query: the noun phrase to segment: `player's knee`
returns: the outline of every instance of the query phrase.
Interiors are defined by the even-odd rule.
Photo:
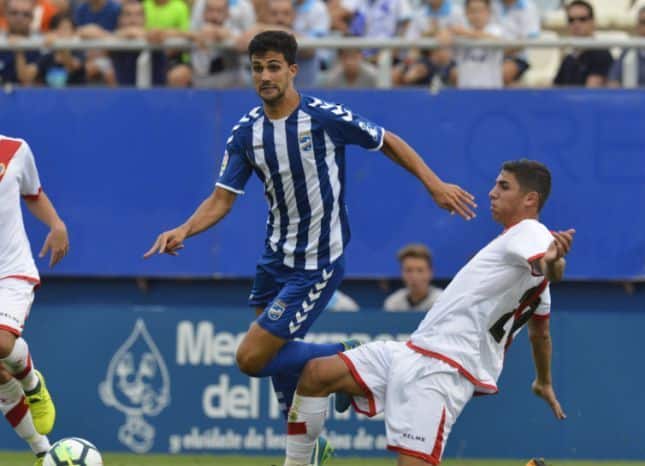
[[[245,350],[240,347],[236,354],[236,361],[240,371],[247,375],[252,376],[256,375],[263,369],[262,365],[263,361],[259,354],[251,351]]]
[[[8,357],[13,350],[15,344],[16,336],[13,334],[5,330],[0,330],[0,359]]]

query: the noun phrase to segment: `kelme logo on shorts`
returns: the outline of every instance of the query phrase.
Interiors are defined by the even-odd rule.
[[[268,311],[268,315],[269,319],[274,320],[278,320],[283,314],[286,308],[286,303],[279,300],[273,302],[270,307]]]

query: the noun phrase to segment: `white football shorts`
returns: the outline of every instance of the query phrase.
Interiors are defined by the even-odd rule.
[[[352,402],[356,411],[371,416],[384,412],[388,449],[400,453],[422,459],[432,465],[440,464],[442,454],[449,434],[454,423],[466,404],[473,395],[475,387],[453,367],[439,360],[418,353],[407,347],[405,342],[378,341],[369,343],[339,354],[351,372],[356,381],[366,393],[366,397],[353,397]]]
[[[12,278],[0,279],[0,329],[8,331],[19,337],[22,333],[25,322],[29,314],[34,298],[34,285],[24,280]]]

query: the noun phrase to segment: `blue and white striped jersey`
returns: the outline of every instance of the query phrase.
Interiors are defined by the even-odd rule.
[[[340,105],[329,103],[311,96],[302,96],[299,108],[286,118],[270,120],[259,106],[254,108],[234,126],[226,147],[217,184],[221,188],[241,194],[253,170],[265,185],[265,194],[269,207],[266,244],[270,254],[280,259],[288,267],[310,270],[320,269],[339,258],[350,238],[350,234],[344,200],[345,168],[345,145],[355,144],[370,150],[378,150],[382,147],[385,130]]]

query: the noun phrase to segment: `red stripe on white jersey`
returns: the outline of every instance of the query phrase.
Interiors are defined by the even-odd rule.
[[[14,157],[23,142],[11,139],[0,139],[0,181],[3,178],[13,157]]]
[[[406,449],[402,447],[388,445],[387,448],[388,450],[396,452],[400,454],[417,458],[421,459],[430,464],[434,466],[438,466],[440,463],[440,461],[435,459],[431,456],[421,452]]]
[[[352,361],[344,353],[338,353],[338,355],[348,368],[352,376],[364,393],[369,405],[369,411],[365,411],[359,408],[352,398],[352,404],[356,412],[367,415],[369,417],[376,415],[376,405],[372,391],[367,385],[358,372]]]

